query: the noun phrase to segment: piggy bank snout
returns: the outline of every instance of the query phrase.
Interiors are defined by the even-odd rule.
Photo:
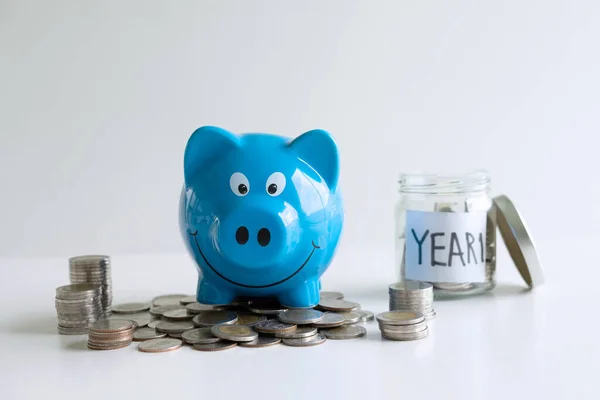
[[[288,233],[284,223],[278,214],[267,210],[246,208],[236,210],[224,216],[220,224],[217,236],[217,246],[223,257],[242,267],[254,268],[268,265],[276,261],[285,254],[288,240]]]

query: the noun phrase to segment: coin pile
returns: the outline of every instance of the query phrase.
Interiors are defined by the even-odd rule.
[[[103,319],[93,324],[89,327],[88,342],[88,348],[94,350],[110,350],[117,349],[129,346],[132,343],[135,326],[132,322],[126,320],[108,319]]]
[[[77,335],[87,333],[89,325],[95,322],[103,317],[103,311],[101,301],[101,295],[102,291],[101,286],[89,284],[74,284],[58,287],[56,291],[55,306],[57,311],[58,323],[58,333],[66,335]]]
[[[338,340],[358,338],[366,336],[366,330],[363,324],[374,319],[373,312],[360,310],[360,304],[343,300],[343,294],[336,292],[321,292],[321,303],[314,309],[289,309],[273,301],[262,299],[240,299],[229,305],[210,305],[197,303],[194,297],[181,294],[174,294],[158,296],[148,303],[134,303],[114,305],[115,313],[107,321],[129,320],[135,326],[135,321],[144,323],[131,333],[132,340],[140,342],[137,349],[142,352],[158,353],[176,350],[182,347],[184,343],[199,351],[217,351],[240,347],[259,348],[272,346],[280,343],[295,347],[305,347],[323,344],[327,339]],[[100,332],[90,329],[88,348],[97,349],[115,349],[127,346],[128,339],[121,339],[125,331],[116,331],[112,326],[113,331]]]
[[[109,316],[112,312],[111,308],[112,302],[112,291],[111,266],[110,257],[102,255],[83,255],[69,258],[70,281],[72,284],[87,283],[101,285],[102,289],[102,295],[101,299],[104,316]]]
[[[434,297],[432,284],[425,282],[407,280],[389,285],[389,310],[392,311],[400,310],[405,311],[412,311],[420,313],[428,320],[434,319],[436,314],[433,308]]]
[[[405,341],[422,339],[427,337],[429,333],[426,319],[420,312],[404,311],[389,311],[377,315],[377,319],[382,337],[389,340],[400,341]]]

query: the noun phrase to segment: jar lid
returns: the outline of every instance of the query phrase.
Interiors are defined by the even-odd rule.
[[[523,219],[510,199],[506,195],[501,195],[494,198],[493,200],[497,210],[497,224],[508,251],[520,274],[530,288],[540,285],[544,283],[544,275],[541,263],[539,258],[532,238]]]

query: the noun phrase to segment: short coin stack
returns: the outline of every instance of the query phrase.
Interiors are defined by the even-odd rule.
[[[58,333],[66,335],[78,335],[87,333],[88,326],[103,317],[102,311],[101,296],[102,291],[100,285],[84,284],[74,284],[58,287],[56,291],[55,306],[57,311],[58,321]]]
[[[109,316],[112,312],[112,291],[111,268],[110,257],[102,255],[83,255],[69,258],[70,281],[74,284],[83,283],[90,283],[102,286],[102,306],[104,315]]]
[[[103,319],[93,324],[89,327],[88,342],[88,348],[94,350],[110,350],[117,349],[129,346],[132,343],[135,326],[131,321],[112,319]]]
[[[422,339],[427,337],[429,333],[425,318],[421,313],[409,311],[389,311],[377,315],[376,318],[378,322],[382,337],[389,340],[400,341],[405,341]]]
[[[433,308],[434,297],[432,284],[425,282],[407,280],[389,285],[389,310],[392,311],[400,310],[417,312],[421,314],[428,320],[434,319],[436,314]]]

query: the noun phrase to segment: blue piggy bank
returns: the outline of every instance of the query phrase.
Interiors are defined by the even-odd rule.
[[[236,135],[217,127],[206,126],[196,130],[188,140],[184,157],[184,173],[185,181],[180,200],[180,228],[186,246],[197,263],[199,274],[197,301],[207,304],[229,304],[238,296],[277,298],[282,305],[295,308],[312,307],[319,303],[320,278],[328,267],[337,247],[343,224],[343,206],[338,186],[339,158],[336,143],[328,133],[322,130],[311,130],[294,139],[268,134],[250,134]]]

